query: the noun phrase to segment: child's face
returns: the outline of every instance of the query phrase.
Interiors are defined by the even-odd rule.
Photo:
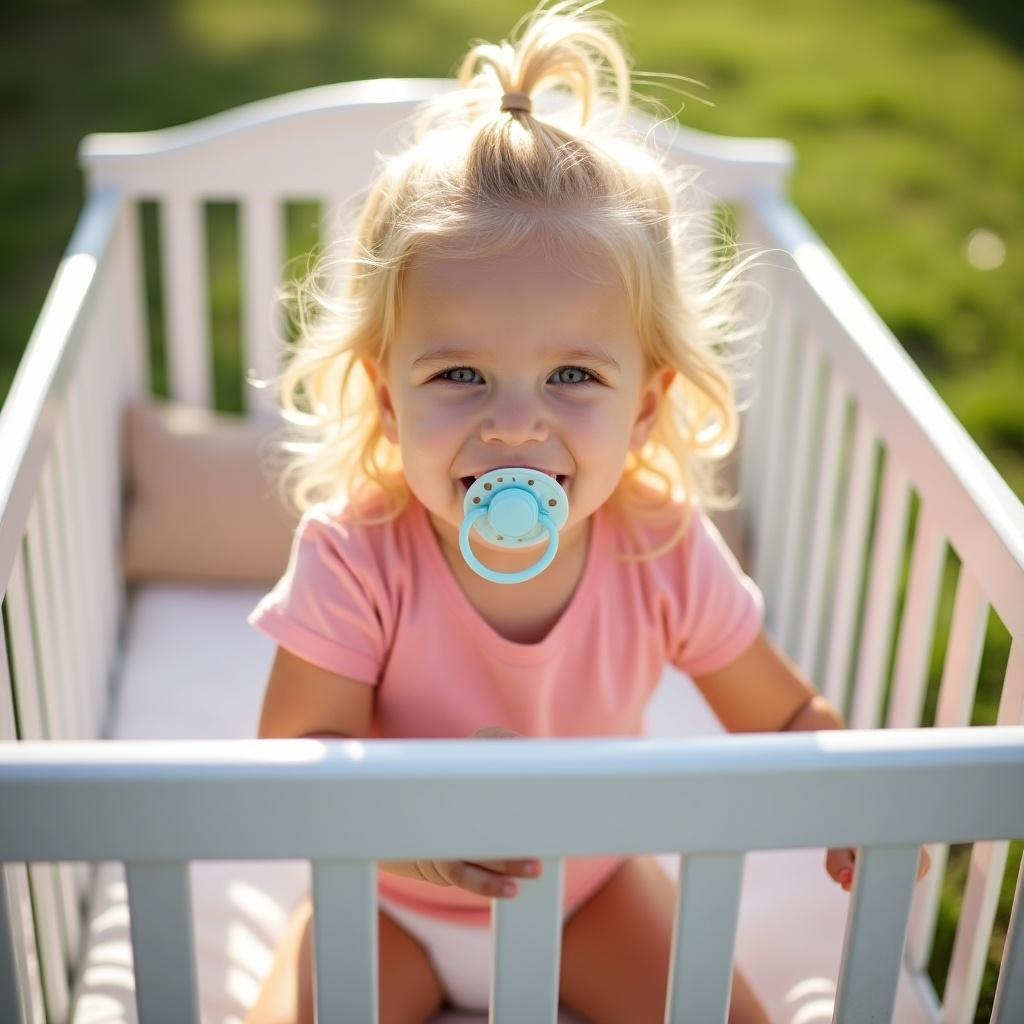
[[[456,544],[467,486],[462,479],[502,466],[529,466],[557,475],[568,495],[570,516],[560,535],[560,550],[611,495],[620,481],[628,450],[642,447],[653,425],[658,404],[674,372],[662,370],[645,378],[643,355],[625,293],[610,267],[593,258],[547,259],[533,243],[514,254],[478,261],[434,258],[414,260],[406,271],[396,335],[384,371],[369,363],[386,436],[400,447],[406,480],[444,538]],[[534,545],[524,558],[506,550],[505,563],[533,563],[539,555]],[[443,357],[434,351],[444,347],[464,353]],[[600,360],[598,354],[614,360],[615,366]]]

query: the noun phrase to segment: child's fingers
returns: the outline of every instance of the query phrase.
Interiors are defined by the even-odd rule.
[[[838,848],[828,850],[826,858],[826,869],[829,875],[841,885],[843,889],[849,891],[852,885],[853,873],[855,858],[855,850],[847,848]],[[920,855],[917,880],[922,879],[931,867],[931,858],[926,848],[922,847]]]
[[[486,860],[470,862],[474,864],[502,874],[514,875],[522,877],[538,877],[542,872],[542,866],[541,861],[535,858],[528,858],[524,859],[514,859],[490,861]]]
[[[517,894],[519,886],[508,876],[513,874],[531,878],[532,874],[525,866],[532,862],[514,860],[477,863],[465,861],[452,861],[434,862],[440,872],[451,884],[479,895],[494,898],[508,898]],[[483,865],[487,863],[494,864],[498,869],[493,871]]]
[[[831,878],[840,884],[845,891],[849,891],[852,885],[855,857],[855,850],[848,848],[832,848],[827,851],[825,867],[827,872]]]
[[[931,865],[931,858],[926,848],[922,847],[917,878],[919,880],[925,876],[929,870]]]

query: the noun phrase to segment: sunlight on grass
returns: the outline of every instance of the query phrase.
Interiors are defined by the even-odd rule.
[[[290,0],[285,4],[272,0],[220,0],[216,4],[204,0],[184,0],[171,8],[189,45],[210,56],[221,57],[247,56],[269,47],[278,48],[283,45],[303,45],[315,42],[324,30],[323,18],[318,4],[313,0]]]

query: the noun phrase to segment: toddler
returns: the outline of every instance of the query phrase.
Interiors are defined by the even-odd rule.
[[[280,379],[284,417],[293,431],[283,483],[301,515],[286,572],[249,620],[279,644],[258,727],[260,737],[477,738],[642,736],[644,710],[668,662],[689,674],[727,730],[744,732],[841,728],[841,718],[763,633],[763,600],[705,513],[726,506],[711,471],[738,439],[738,415],[725,347],[740,337],[736,290],[746,260],[718,264],[699,249],[695,218],[684,213],[692,181],[667,167],[623,122],[632,96],[628,63],[612,21],[587,4],[561,2],[532,11],[515,43],[474,45],[458,69],[459,88],[423,105],[406,149],[383,162],[360,208],[334,293],[310,285],[313,306],[300,301],[300,335]],[[537,875],[540,862],[529,858],[496,862],[420,861],[378,865],[381,1021],[426,1021],[445,1004],[483,1012],[488,1002],[491,899],[514,897],[519,879]],[[560,995],[562,1005],[588,1022],[662,1022],[675,903],[674,882],[651,856],[566,859]],[[295,911],[249,1022],[313,1021],[309,898]],[[522,471],[519,485],[568,511],[555,536],[517,538],[460,532],[469,507],[484,501],[509,467]],[[749,1024],[768,1020],[740,970],[734,971],[729,1020]],[[829,850],[825,870],[847,890],[852,876],[853,850]]]

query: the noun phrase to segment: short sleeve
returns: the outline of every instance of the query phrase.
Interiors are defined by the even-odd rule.
[[[381,611],[373,595],[381,592],[374,579],[379,572],[368,546],[359,543],[360,535],[357,530],[311,508],[296,527],[286,572],[248,617],[247,622],[292,653],[333,673],[376,685],[386,655]]]
[[[691,676],[702,675],[724,667],[737,658],[756,638],[764,622],[764,602],[762,593],[755,582],[745,574],[718,530],[701,509],[694,513],[682,546],[680,602],[668,639],[670,659],[673,665]]]

